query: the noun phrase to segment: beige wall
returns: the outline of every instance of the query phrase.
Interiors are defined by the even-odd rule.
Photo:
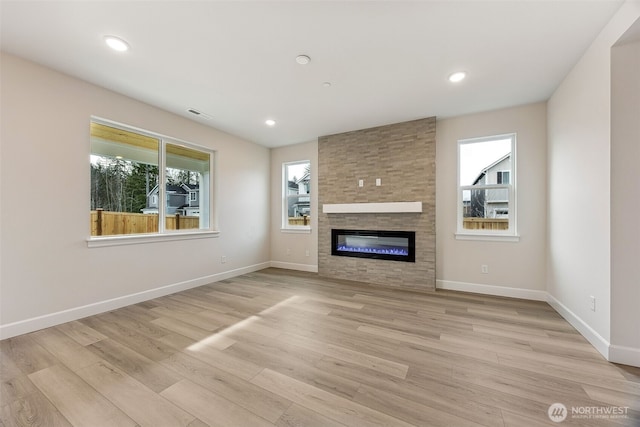
[[[298,270],[317,272],[318,267],[317,254],[318,219],[316,214],[318,203],[318,147],[317,140],[299,144],[271,149],[271,260],[274,267],[286,268]],[[283,193],[283,184],[282,165],[286,162],[293,162],[301,160],[311,160],[311,212],[315,214],[311,215],[311,231],[307,233],[295,233],[282,229]]]
[[[544,299],[545,284],[546,174],[546,106],[544,102],[442,120],[437,121],[437,146],[436,153],[437,177],[436,208],[437,242],[436,273],[439,287],[525,298]],[[520,242],[456,240],[455,235],[457,224],[457,141],[461,139],[498,135],[508,133],[517,133],[517,219]],[[481,265],[488,265],[489,274],[481,274]]]
[[[640,308],[640,240],[640,178],[638,174],[640,161],[640,40],[614,47],[612,51],[612,98],[611,115],[612,119],[611,144],[611,319],[611,340],[613,357],[617,358],[616,351],[619,346],[635,350],[636,360],[640,365]],[[634,24],[640,29],[640,20]],[[625,358],[625,363],[632,363]]]
[[[1,202],[2,230],[1,246],[0,321],[3,335],[18,332],[129,303],[268,265],[269,259],[269,150],[216,130],[10,55],[2,54],[1,63]],[[91,114],[206,146],[217,151],[217,184],[216,201],[220,234],[218,238],[176,241],[114,247],[86,248],[89,234],[89,124]],[[227,256],[227,263],[221,264],[221,255]]]
[[[627,1],[621,7],[548,101],[548,170],[549,174],[548,197],[548,255],[547,284],[551,304],[564,316],[604,355],[608,356],[611,337],[611,230],[611,113],[611,47],[640,15],[640,1]],[[591,311],[590,296],[596,297],[596,311]],[[630,322],[633,318],[633,314],[622,315]]]

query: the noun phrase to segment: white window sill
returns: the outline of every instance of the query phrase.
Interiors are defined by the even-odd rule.
[[[487,241],[491,241],[514,242],[519,242],[521,236],[517,235],[511,235],[491,234],[469,233],[455,233],[456,240],[464,240]]]
[[[158,242],[212,238],[219,237],[220,231],[200,230],[199,231],[174,233],[158,234],[123,235],[99,237],[92,237],[87,239],[87,247],[91,248],[126,245],[143,244]]]
[[[299,228],[281,228],[281,232],[283,233],[300,234],[310,234],[311,232],[311,228],[309,227],[303,228],[305,227],[301,227]]]

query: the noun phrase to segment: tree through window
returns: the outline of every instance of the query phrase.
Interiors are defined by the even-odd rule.
[[[91,125],[91,154],[90,158],[91,178],[91,236],[162,233],[173,230],[210,229],[211,176],[213,152],[151,134],[93,121]]]

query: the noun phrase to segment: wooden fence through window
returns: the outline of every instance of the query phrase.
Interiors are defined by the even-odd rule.
[[[467,217],[463,219],[463,228],[471,230],[508,230],[508,218],[485,218]]]
[[[294,225],[298,226],[298,225],[302,226],[303,225],[305,226],[310,225],[311,221],[309,216],[303,216],[301,217],[288,217],[288,224],[290,225]]]
[[[124,212],[113,212],[99,209],[90,212],[91,224],[91,236],[101,236],[154,233],[158,233],[158,214],[147,214]],[[199,217],[195,216],[184,216],[178,214],[165,216],[165,227],[167,230],[190,229],[199,229]]]

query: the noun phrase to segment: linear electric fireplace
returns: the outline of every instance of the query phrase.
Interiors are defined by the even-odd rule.
[[[342,256],[410,262],[415,262],[415,232],[403,231],[350,230],[332,229],[332,255],[337,256]]]

